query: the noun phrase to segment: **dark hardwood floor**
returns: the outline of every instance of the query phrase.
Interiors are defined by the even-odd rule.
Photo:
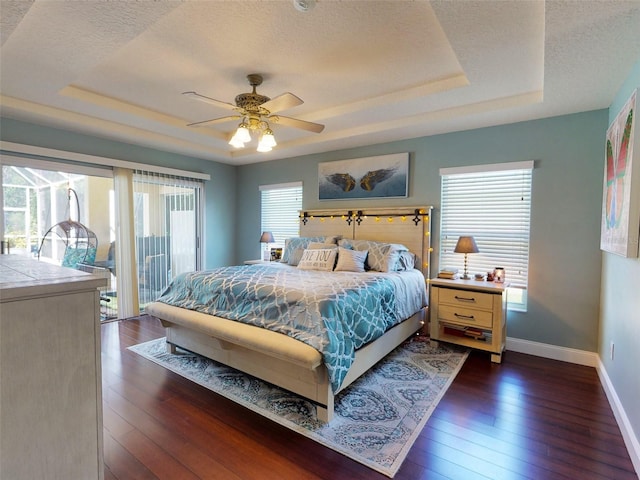
[[[486,354],[473,352],[430,418],[395,478],[440,480],[445,479],[638,479],[595,369],[507,351],[502,365],[492,364]],[[147,317],[108,323],[102,325],[105,480],[156,479],[383,479],[387,477],[264,418],[127,350],[129,346],[165,335],[158,321]]]

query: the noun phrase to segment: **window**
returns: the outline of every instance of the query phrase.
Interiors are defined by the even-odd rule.
[[[261,196],[261,231],[271,231],[274,237],[275,246],[284,247],[285,239],[299,235],[299,212],[302,208],[302,197],[303,189],[301,181],[292,183],[260,186]]]
[[[526,311],[528,278],[531,194],[533,161],[468,167],[441,169],[441,219],[439,268],[454,268],[463,269],[464,255],[453,251],[459,236],[466,235],[473,236],[479,249],[478,254],[468,254],[469,274],[490,272],[497,266],[506,268],[506,279],[510,284],[508,291],[508,307],[513,310]]]
[[[98,243],[95,264],[89,267],[111,271],[107,297],[116,296],[108,299],[108,310],[120,319],[139,315],[139,280],[137,270],[143,271],[146,290],[142,291],[148,299],[165,281],[183,271],[200,268],[200,225],[202,214],[201,194],[204,181],[211,178],[205,174],[25,145],[2,142],[0,153],[0,236],[10,241],[11,253],[37,256],[44,234],[50,226],[69,218],[78,218],[97,235]],[[43,248],[44,257],[55,263],[61,263],[64,251],[57,247],[62,241],[50,235]],[[79,213],[75,202],[69,202],[68,188],[73,188],[78,196]],[[141,252],[145,265],[137,269],[136,250]],[[133,170],[138,172],[135,193],[133,186]],[[159,257],[152,254],[165,255],[165,262]]]

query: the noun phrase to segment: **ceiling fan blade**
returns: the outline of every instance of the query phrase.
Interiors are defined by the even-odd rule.
[[[323,132],[324,125],[319,124],[302,120],[278,115],[273,118],[275,123],[276,123],[317,133]],[[273,117],[269,117],[270,119]]]
[[[284,110],[303,104],[304,102],[299,98],[292,93],[286,92],[260,105],[263,108],[267,110],[271,113],[273,113]]]
[[[190,91],[181,93],[185,96],[189,98],[207,103],[216,106],[227,109],[234,110],[237,108],[235,105],[208,97],[204,96],[192,91]]]
[[[239,115],[235,115],[229,116],[198,122],[192,123],[186,126],[193,127],[197,127],[208,126],[213,124],[226,122],[234,120],[238,120],[243,117]]]

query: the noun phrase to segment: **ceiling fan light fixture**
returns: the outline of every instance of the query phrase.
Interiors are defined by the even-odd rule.
[[[234,139],[238,142],[247,143],[251,141],[251,137],[247,123],[243,121],[238,127],[238,128],[232,139]]]
[[[272,147],[265,145],[260,141],[256,150],[259,152],[263,153],[270,152],[272,149]]]
[[[256,87],[262,84],[264,78],[259,74],[248,74],[247,78],[252,89],[251,93],[241,93],[235,97],[235,104],[220,101],[191,91],[182,92],[187,97],[230,110],[233,110],[236,114],[188,124],[188,126],[207,126],[228,121],[242,119],[240,123],[227,144],[239,149],[246,147],[246,144],[252,141],[252,135],[254,131],[256,136],[260,135],[257,151],[262,152],[270,152],[277,144],[273,132],[270,128],[269,121],[287,126],[301,129],[316,133],[320,133],[324,129],[324,125],[288,117],[279,117],[273,113],[300,105],[304,102],[292,93],[286,92],[273,98],[256,93]],[[314,7],[316,0],[294,0],[294,5],[302,11],[306,11]]]
[[[234,135],[228,143],[232,146],[236,148],[244,148],[245,146],[245,144],[236,138],[236,135]]]
[[[260,139],[260,144],[270,148],[270,149],[276,146],[277,144],[273,133],[271,129],[267,128],[262,135]]]

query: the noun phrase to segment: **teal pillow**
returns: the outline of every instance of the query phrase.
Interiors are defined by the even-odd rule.
[[[325,238],[324,236],[318,236],[316,237],[293,237],[285,240],[285,247],[283,251],[282,259],[280,261],[283,263],[289,263],[293,256],[294,252],[298,249],[304,250],[308,247],[309,243],[316,242],[324,242]]]
[[[71,246],[66,248],[62,263],[62,267],[77,268],[78,263],[83,263],[93,265],[96,257],[96,247],[85,247],[79,248]]]

